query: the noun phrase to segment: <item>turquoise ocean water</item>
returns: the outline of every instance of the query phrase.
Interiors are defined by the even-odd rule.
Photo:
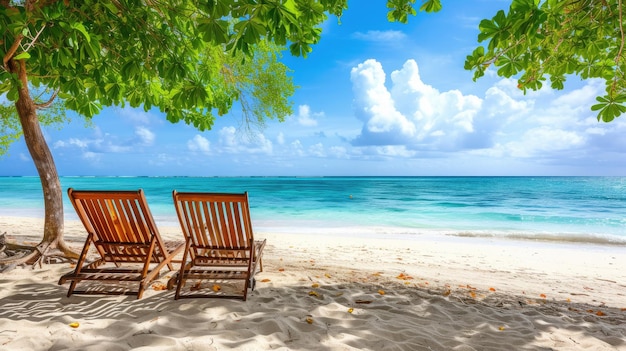
[[[78,189],[144,189],[154,217],[162,225],[177,225],[171,191],[249,192],[252,215],[256,231],[296,233],[333,233],[360,236],[448,235],[485,237],[498,236],[520,239],[541,239],[626,245],[626,177],[314,177],[308,178],[288,177],[197,178],[187,177],[62,177],[61,182],[65,192],[69,186]],[[0,177],[0,216],[43,217],[43,208],[41,186],[38,177]],[[65,193],[65,215],[67,219],[77,219]]]

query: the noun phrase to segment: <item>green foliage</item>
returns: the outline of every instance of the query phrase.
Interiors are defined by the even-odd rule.
[[[466,58],[465,69],[474,71],[474,80],[483,76],[487,67],[494,64],[500,77],[518,77],[518,87],[524,91],[540,89],[548,76],[553,89],[563,89],[567,76],[578,75],[583,79],[598,78],[606,81],[606,95],[597,97],[598,104],[592,106],[592,111],[598,111],[598,119],[608,123],[626,112],[626,62],[625,37],[623,25],[624,9],[620,0],[513,0],[507,13],[501,10],[491,20],[485,19],[480,22],[478,38],[479,42],[487,41],[487,45],[478,47]]]
[[[157,107],[172,122],[183,121],[201,130],[211,129],[215,114],[223,115],[231,109],[234,102],[240,101],[247,120],[262,124],[263,119],[276,117],[280,119],[291,113],[291,105],[288,100],[295,90],[285,67],[278,62],[281,46],[289,45],[291,55],[306,56],[321,37],[321,25],[331,14],[340,17],[347,6],[347,0],[267,0],[258,2],[234,0],[185,1],[181,0],[152,1],[98,0],[42,2],[34,1],[10,2],[0,13],[0,57],[26,62],[28,82],[33,89],[44,88],[57,91],[64,107],[88,118],[98,114],[104,106],[142,106],[146,110]],[[23,84],[7,67],[0,67],[0,92],[12,102],[18,99],[17,89]],[[415,15],[414,0],[389,0],[390,19],[406,23],[408,14]],[[427,0],[421,10],[436,11],[441,7],[439,0]],[[20,44],[17,51],[10,53],[11,46],[16,42]]]

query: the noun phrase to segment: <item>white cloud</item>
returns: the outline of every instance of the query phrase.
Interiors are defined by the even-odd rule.
[[[140,142],[142,145],[149,146],[153,144],[155,139],[155,134],[148,129],[144,127],[137,127],[135,131],[135,134],[140,138]]]
[[[222,128],[219,132],[219,152],[224,153],[249,153],[272,154],[273,148],[272,142],[263,135],[259,133],[242,135],[238,133],[236,128],[231,126]]]
[[[318,143],[311,146],[310,146],[308,150],[310,155],[317,157],[326,157],[326,154],[324,150],[324,146],[320,143]]]
[[[130,107],[126,107],[124,108],[119,108],[118,110],[120,115],[127,118],[132,121],[136,123],[143,124],[149,124],[150,118],[150,114],[139,109]]]
[[[318,121],[314,117],[321,117],[325,114],[321,113],[311,113],[309,105],[300,105],[298,109],[298,114],[296,117],[300,125],[307,127],[313,127],[318,125]]]
[[[382,31],[375,30],[371,30],[364,33],[360,32],[356,32],[353,34],[353,38],[361,40],[379,42],[394,42],[399,41],[407,37],[403,32],[399,31],[392,30]]]
[[[279,145],[283,145],[285,142],[285,138],[283,132],[279,132],[279,134],[277,136],[277,142]]]
[[[187,145],[188,149],[194,152],[199,152],[205,154],[210,154],[211,149],[210,142],[209,140],[200,135],[195,135],[192,139],[187,141]]]
[[[355,116],[362,122],[361,132],[351,141],[353,145],[365,151],[363,155],[382,155],[392,157],[423,157],[465,152],[486,157],[538,158],[557,162],[564,155],[573,158],[583,157],[582,153],[575,150],[612,150],[619,153],[626,152],[626,143],[621,136],[626,130],[626,118],[607,124],[596,122],[594,113],[589,108],[603,89],[603,83],[592,79],[579,88],[563,93],[546,88],[524,94],[518,88],[515,79],[501,79],[486,90],[482,98],[474,95],[467,95],[458,90],[440,91],[422,80],[416,61],[407,60],[402,68],[390,74],[390,83],[386,82],[386,75],[380,63],[374,60],[367,60],[352,69],[351,75],[354,97]],[[593,152],[587,152],[584,157],[592,158]],[[353,148],[350,153],[357,156],[357,151]]]
[[[385,74],[380,63],[374,60],[368,60],[353,69],[351,76],[355,98],[356,116],[364,122],[362,132],[354,141],[354,145],[403,145],[420,147],[426,144],[430,147],[451,149],[461,147],[467,135],[475,132],[475,118],[482,105],[482,100],[472,95],[463,95],[458,89],[442,93],[421,80],[417,64],[414,60],[408,60],[401,70],[395,71],[391,74],[391,91],[385,86]]]

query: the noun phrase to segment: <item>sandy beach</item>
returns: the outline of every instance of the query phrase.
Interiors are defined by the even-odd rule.
[[[0,350],[308,350],[626,350],[626,247],[619,246],[436,236],[414,236],[409,239],[376,237],[366,238],[324,234],[315,235],[263,233],[257,231],[256,236],[269,240],[264,255],[264,271],[257,275],[257,286],[246,301],[218,299],[192,299],[174,300],[172,290],[148,289],[140,301],[130,296],[66,296],[67,287],[56,284],[60,275],[71,270],[70,264],[48,264],[40,268],[18,267],[0,274]],[[0,233],[6,232],[9,240],[36,243],[41,239],[43,220],[0,216]],[[78,251],[82,246],[84,231],[79,222],[66,222],[65,239]],[[159,227],[164,239],[179,239],[183,236],[176,227]],[[166,282],[172,273],[165,269],[157,283]]]

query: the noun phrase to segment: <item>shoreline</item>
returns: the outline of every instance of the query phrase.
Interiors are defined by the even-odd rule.
[[[173,299],[173,292],[148,289],[141,300],[120,296],[65,296],[68,287],[57,285],[58,277],[71,269],[70,264],[49,264],[37,269],[19,268],[0,274],[0,347],[40,350],[78,349],[147,350],[275,349],[290,350],[509,350],[511,345],[527,350],[626,350],[626,251],[619,246],[507,240],[492,238],[437,237],[421,236],[406,240],[390,237],[362,238],[332,235],[311,235],[257,232],[255,236],[269,240],[264,255],[264,271],[257,275],[258,285],[245,302],[219,299]],[[7,237],[35,243],[41,239],[42,220],[0,216],[0,233],[7,232]],[[84,230],[78,221],[66,221],[64,239],[79,251],[84,239]],[[164,239],[180,239],[182,235],[178,227],[158,227]],[[78,321],[81,327],[74,329],[67,325]],[[161,280],[172,274],[163,270]]]

